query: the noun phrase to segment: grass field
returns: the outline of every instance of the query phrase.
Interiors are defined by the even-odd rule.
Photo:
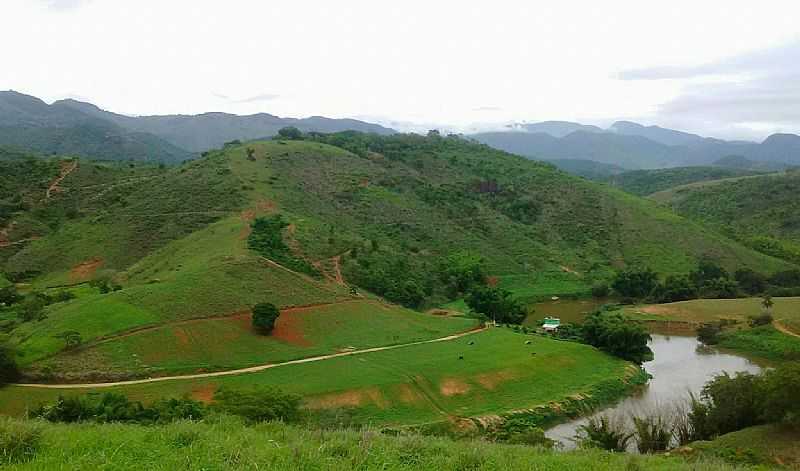
[[[742,298],[738,299],[702,299],[663,304],[630,307],[625,309],[628,314],[637,319],[646,320],[665,320],[698,323],[709,322],[724,319],[731,319],[744,322],[751,316],[759,315],[762,311],[761,298]],[[773,298],[774,304],[772,309],[773,315],[776,320],[794,323],[800,320],[800,297],[788,297],[786,298]]]
[[[644,469],[656,471],[679,471],[688,470],[727,471],[735,468],[718,459],[701,458],[692,464],[677,457],[649,456],[634,456],[591,450],[564,453],[548,451],[526,446],[493,444],[484,441],[460,440],[412,435],[397,437],[382,435],[376,430],[350,431],[322,431],[275,423],[247,426],[231,418],[222,418],[209,423],[177,423],[165,426],[146,427],[131,425],[109,424],[104,425],[86,424],[63,425],[42,424],[43,440],[32,461],[5,467],[10,470],[68,469],[73,470],[176,470],[267,469],[277,471],[287,471],[319,469],[341,471],[357,469],[366,471],[391,469],[456,471],[479,470],[533,470],[542,471],[585,470],[602,471]]]
[[[721,335],[719,346],[725,348],[743,352],[776,361],[800,361],[800,338],[788,335],[778,331],[772,326],[761,326],[749,329],[734,330],[725,332]]]
[[[249,312],[223,318],[193,320],[163,325],[144,331],[111,339],[37,364],[37,368],[48,367],[72,379],[104,374],[108,377],[119,377],[128,374],[139,376],[154,376],[239,368],[271,362],[278,362],[331,353],[345,349],[358,349],[433,339],[472,329],[478,322],[473,319],[434,316],[372,301],[354,300],[337,304],[314,307],[284,310],[278,320],[275,331],[269,336],[258,335],[252,330]]]
[[[775,465],[780,464],[791,469],[800,469],[800,429],[793,428],[786,425],[765,425],[748,428],[722,436],[710,442],[695,442],[691,447],[704,454],[725,459],[733,463],[742,464],[756,464]]]
[[[169,381],[104,389],[125,393],[134,399],[147,401],[163,397],[177,397],[188,394],[207,399],[219,386],[243,388],[259,385],[271,385],[302,395],[308,407],[314,409],[353,407],[361,420],[377,424],[412,424],[444,420],[451,416],[467,417],[528,408],[566,399],[580,393],[591,394],[594,389],[614,383],[622,386],[622,380],[630,374],[630,364],[585,345],[519,334],[499,327],[455,340],[400,348],[271,369],[257,373],[215,378]],[[19,414],[29,407],[62,394],[87,393],[85,389],[54,390],[11,386],[0,390],[0,413]]]

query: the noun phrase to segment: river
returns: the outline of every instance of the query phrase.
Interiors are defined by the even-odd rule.
[[[717,374],[724,372],[732,373],[744,371],[754,373],[760,371],[760,367],[746,358],[703,347],[694,337],[653,334],[650,346],[654,353],[654,360],[643,364],[646,371],[653,377],[645,388],[613,406],[595,413],[595,415],[606,415],[615,418],[628,418],[633,414],[644,415],[661,407],[673,408],[676,404],[686,401],[690,392],[697,395],[707,381]],[[555,426],[546,431],[547,437],[560,442],[565,449],[573,449],[576,445],[573,440],[579,427],[587,422],[588,418],[581,418]]]

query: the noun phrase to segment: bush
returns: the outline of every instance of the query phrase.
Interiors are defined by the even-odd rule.
[[[617,274],[612,284],[613,289],[622,297],[626,298],[639,299],[645,298],[651,295],[658,286],[658,278],[655,272],[649,269],[640,270],[630,269],[621,272]]]
[[[292,394],[286,394],[275,388],[263,388],[248,390],[235,390],[222,388],[214,394],[214,408],[222,412],[241,417],[252,423],[279,420],[286,422],[294,422],[300,418],[300,397]]]
[[[750,269],[741,269],[736,271],[734,276],[740,287],[744,292],[750,295],[755,295],[763,293],[767,288],[767,280],[765,276]]]
[[[716,345],[720,340],[720,335],[722,332],[722,326],[720,322],[703,323],[696,331],[698,341],[706,345]]]
[[[604,298],[610,295],[610,286],[606,283],[597,283],[592,286],[591,291],[592,296],[596,298]]]
[[[584,342],[589,344],[618,357],[640,364],[651,359],[653,354],[647,344],[651,339],[649,333],[640,325],[632,322],[620,312],[611,312],[598,310],[588,316],[584,322],[582,329]]]
[[[763,380],[761,385],[762,395],[762,418],[768,422],[776,422],[785,421],[800,427],[800,400],[798,400],[798,391],[800,391],[800,363],[794,362],[787,362],[773,369],[766,371],[763,375]]]
[[[252,324],[255,330],[264,335],[271,333],[274,328],[275,323],[280,314],[279,309],[274,305],[270,303],[258,303],[252,309]]]
[[[607,416],[591,417],[586,424],[579,426],[577,440],[582,447],[591,448],[598,448],[610,451],[621,452],[625,452],[633,435],[627,431],[622,420],[613,420]]]
[[[282,128],[278,131],[278,135],[280,138],[292,140],[299,140],[303,138],[303,134],[298,128],[291,126],[286,127]]]
[[[0,418],[0,466],[8,464],[20,463],[28,461],[34,457],[40,444],[42,433],[40,425],[33,422],[23,422],[7,418]]]
[[[769,313],[763,313],[756,316],[749,316],[749,325],[752,327],[756,327],[771,324],[774,320],[772,315]]]
[[[16,354],[14,348],[4,337],[0,337],[0,385],[6,383],[16,381],[20,375],[16,360]]]
[[[697,297],[697,288],[691,280],[686,276],[673,276],[668,277],[658,291],[657,301],[668,303],[693,299]]]
[[[638,451],[641,453],[651,453],[665,451],[667,450],[672,440],[672,431],[670,426],[666,420],[660,416],[651,416],[647,417],[633,417],[634,434],[637,444]]]
[[[120,422],[144,424],[163,423],[171,422],[175,420],[197,420],[203,418],[205,409],[202,404],[189,398],[175,399],[162,399],[147,407],[140,402],[130,401],[126,396],[116,393],[95,394],[81,396],[67,397],[60,396],[54,403],[40,405],[31,412],[31,416],[41,418],[53,422],[64,422],[68,423],[88,421],[103,423],[110,422]]]
[[[485,286],[475,286],[470,292],[466,298],[467,305],[473,310],[489,318],[501,323],[518,324],[522,322],[526,316],[526,312],[524,306],[512,297],[511,293],[501,288]]]

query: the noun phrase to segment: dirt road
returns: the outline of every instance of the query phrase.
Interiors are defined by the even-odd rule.
[[[279,363],[266,364],[240,369],[198,374],[162,377],[105,383],[69,384],[35,384],[27,383],[14,384],[14,386],[46,389],[90,389],[143,384],[175,380],[199,379],[238,375],[259,372],[269,369],[285,366],[322,361],[335,358],[376,352],[454,340],[484,331],[487,327],[481,327],[469,331],[440,338],[403,344],[349,351],[295,360]]]

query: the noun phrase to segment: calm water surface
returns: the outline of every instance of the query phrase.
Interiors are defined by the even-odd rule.
[[[607,415],[613,417],[627,418],[632,414],[647,414],[661,407],[672,407],[676,404],[685,402],[690,391],[697,395],[707,381],[717,374],[724,372],[732,373],[744,371],[754,373],[760,371],[760,367],[746,358],[704,347],[693,337],[681,336],[669,336],[653,334],[650,346],[654,353],[654,360],[643,365],[647,372],[653,376],[649,383],[641,392],[629,397],[612,407],[599,411],[595,415]],[[574,420],[554,427],[546,431],[547,436],[562,443],[566,449],[575,448],[573,439],[579,426],[585,424],[588,418]]]

